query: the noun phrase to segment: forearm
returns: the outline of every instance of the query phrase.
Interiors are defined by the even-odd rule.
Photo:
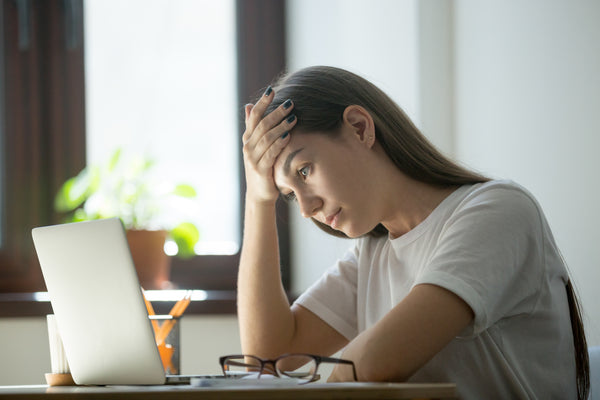
[[[290,342],[293,335],[294,319],[290,309],[289,303],[281,282],[275,208],[275,204],[247,201],[246,203],[244,236],[238,278],[238,311],[242,348],[244,353],[265,357],[274,357],[285,351],[286,343]]]
[[[408,296],[373,326],[356,337],[344,350],[342,358],[354,361],[357,369],[358,379],[362,381],[404,381],[412,375],[462,331],[473,320],[473,313],[469,306],[458,296],[438,286],[425,284],[415,286]],[[352,380],[347,371],[336,369],[329,380],[336,381]]]

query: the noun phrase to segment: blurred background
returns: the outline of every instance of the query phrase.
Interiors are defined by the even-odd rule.
[[[172,279],[175,286],[228,292],[234,289],[235,264],[240,245],[243,185],[239,150],[243,105],[260,93],[278,73],[318,64],[346,68],[370,80],[387,92],[444,153],[489,176],[515,180],[530,190],[541,203],[569,268],[583,305],[589,345],[600,345],[600,306],[593,295],[600,280],[600,208],[600,158],[600,3],[594,0],[246,0],[130,0],[36,1],[2,0],[2,112],[0,167],[2,179],[0,247],[14,248],[11,227],[27,236],[33,224],[60,220],[50,201],[62,183],[86,165],[105,163],[118,147],[126,154],[154,159],[153,180],[193,184],[198,194],[184,214],[199,227],[200,237],[193,260],[173,262]],[[348,241],[329,237],[301,218],[295,207],[281,207],[284,283],[292,296],[301,293],[352,244]],[[42,315],[21,316],[2,311],[0,319],[0,355],[13,363],[0,365],[0,384],[39,384],[50,367],[45,319]],[[236,317],[230,310],[188,314],[182,321],[182,373],[218,373],[218,356],[240,351]],[[53,65],[52,43],[63,38],[46,37],[35,56],[28,48],[24,8],[37,20],[65,20],[66,66],[40,75],[19,65]],[[4,293],[44,291],[35,260],[31,262],[31,247],[1,254],[0,273]],[[30,92],[11,93],[17,79],[25,89],[36,83],[50,100],[38,104]],[[50,179],[32,178],[27,171],[45,170],[55,165]],[[14,193],[37,193],[36,201],[18,201]],[[30,140],[16,134],[26,127],[37,132]],[[30,264],[29,270],[14,266],[14,258]],[[20,64],[10,64],[8,56],[13,49]],[[69,57],[78,52],[80,61],[72,68]],[[218,259],[224,260],[222,269],[206,265]],[[55,3],[55,8],[38,9],[39,3]],[[75,79],[83,82],[80,89],[70,87]],[[28,44],[35,49],[35,28]],[[46,118],[57,111],[64,117]],[[16,212],[10,205],[23,204]],[[37,182],[33,192],[28,182]]]

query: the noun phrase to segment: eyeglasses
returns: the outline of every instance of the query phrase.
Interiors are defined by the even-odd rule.
[[[227,377],[238,377],[256,373],[259,379],[263,375],[268,375],[283,378],[295,378],[302,384],[316,381],[321,378],[317,373],[320,363],[348,364],[352,367],[354,380],[357,381],[356,369],[352,361],[341,359],[308,354],[284,354],[272,360],[267,360],[251,355],[231,355],[220,357],[219,361],[224,375]]]

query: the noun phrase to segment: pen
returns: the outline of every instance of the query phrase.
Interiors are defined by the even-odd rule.
[[[145,304],[149,315],[155,315],[155,312],[152,305],[146,297],[144,292],[142,289],[142,293]],[[158,323],[156,320],[151,320],[151,321],[155,335],[157,334],[159,328]]]
[[[158,331],[156,335],[156,341],[157,345],[163,344],[165,340],[168,336],[173,327],[176,322],[176,318],[181,317],[186,309],[190,304],[193,291],[191,290],[186,292],[186,295],[175,304],[169,313],[173,318],[164,322]]]

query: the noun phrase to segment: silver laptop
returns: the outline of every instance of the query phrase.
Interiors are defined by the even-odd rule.
[[[74,381],[78,384],[102,385],[115,384],[168,384],[160,358],[138,279],[130,253],[123,225],[118,218],[108,219],[35,228],[32,233],[34,243]],[[171,380],[178,382],[186,381],[188,377],[172,376]]]

